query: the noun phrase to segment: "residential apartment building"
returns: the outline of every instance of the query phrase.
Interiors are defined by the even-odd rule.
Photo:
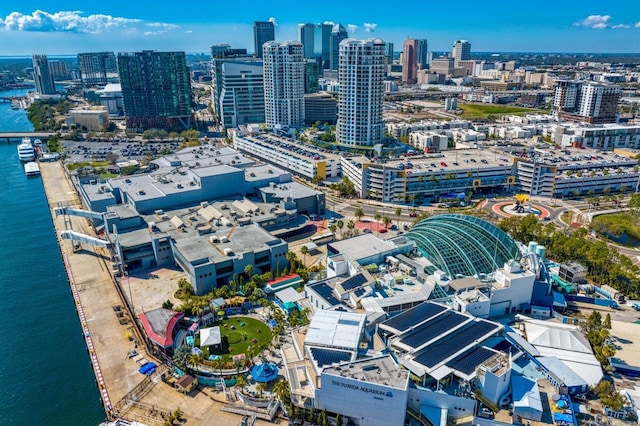
[[[104,86],[109,83],[119,81],[116,57],[113,52],[98,52],[94,53],[78,53],[77,58],[80,69],[80,75],[83,87],[98,86]]]
[[[54,81],[50,71],[47,56],[42,54],[36,54],[32,56],[33,66],[33,75],[35,84],[36,92],[41,95],[55,95],[56,93]]]
[[[592,124],[613,123],[617,122],[617,108],[621,93],[620,87],[615,85],[598,83],[587,81],[581,81],[559,80],[555,88],[554,97],[554,113],[559,119],[577,122],[584,122]]]
[[[258,58],[262,58],[263,51],[262,47],[264,43],[275,40],[275,27],[273,21],[255,21],[253,26],[254,38],[254,56]]]
[[[251,58],[237,58],[235,59],[212,59],[212,101],[215,118],[226,128],[230,128],[252,123],[265,123],[264,73],[262,60]]]
[[[132,53],[118,53],[118,67],[121,78],[121,83],[126,123],[127,128],[139,131],[154,128],[177,129],[186,129],[190,128],[191,110],[191,88],[189,70],[186,64],[185,52],[169,52],[144,51]]]
[[[418,59],[417,51],[418,47],[418,40],[414,39],[408,39],[404,41],[402,57],[402,84],[415,84],[417,81]]]
[[[358,40],[348,39],[340,42],[340,62],[338,76],[340,86],[339,90],[338,117],[336,129],[337,141],[342,144],[371,146],[381,142],[384,135],[384,123],[382,117],[382,103],[384,92],[385,67],[384,42],[379,39]]]
[[[296,127],[304,125],[305,63],[303,57],[303,44],[297,41],[281,42],[272,41],[263,45],[264,88],[265,104],[265,120],[268,128]]]

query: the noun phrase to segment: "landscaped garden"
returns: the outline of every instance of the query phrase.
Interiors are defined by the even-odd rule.
[[[213,327],[219,326],[222,341],[220,345],[214,345],[202,347],[203,355],[204,359],[210,359],[211,355],[215,359],[219,359],[223,362],[232,362],[234,355],[245,354],[246,358],[250,358],[256,355],[262,350],[267,348],[271,342],[272,332],[266,324],[256,319],[248,317],[234,317],[236,316],[218,321],[210,326]],[[196,337],[195,344],[198,348],[200,344],[200,339]]]
[[[546,111],[536,109],[501,105],[459,104],[457,107],[463,111],[462,118],[471,120],[476,119],[487,119],[496,118],[502,115],[519,115],[527,113],[542,113]]]

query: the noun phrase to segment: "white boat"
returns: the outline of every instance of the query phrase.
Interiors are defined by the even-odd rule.
[[[24,162],[29,162],[35,160],[36,156],[35,150],[29,138],[24,138],[17,148],[18,154],[19,159]]]
[[[33,143],[34,147],[41,147],[42,145],[42,141],[39,139],[35,139]]]
[[[40,174],[39,164],[36,162],[27,162],[24,166],[25,170],[25,174],[28,176],[35,176]]]

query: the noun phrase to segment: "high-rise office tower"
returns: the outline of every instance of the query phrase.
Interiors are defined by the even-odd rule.
[[[387,63],[387,65],[391,65],[393,63],[394,55],[394,44],[391,42],[385,42],[385,56]]]
[[[212,59],[212,102],[214,114],[219,122],[226,128],[236,127],[240,125],[265,122],[265,105],[263,67],[263,61],[255,58],[238,58]]]
[[[320,67],[318,61],[315,59],[305,59],[305,79],[304,90],[305,94],[312,93],[316,93],[319,88],[319,84]]]
[[[405,84],[414,84],[417,82],[418,58],[417,54],[418,40],[414,39],[408,39],[404,41],[402,59],[402,82]]]
[[[264,43],[275,40],[275,27],[273,21],[255,21],[253,26],[254,36],[254,57],[262,58],[263,51],[262,47]]]
[[[618,120],[617,112],[617,108],[621,93],[621,87],[609,84],[603,84],[587,81],[579,81],[559,80],[555,88],[554,99],[554,112],[560,119],[577,122],[586,122],[592,124],[614,123]]]
[[[191,90],[189,70],[186,64],[186,57],[184,52],[167,52],[144,51],[132,53],[118,53],[118,67],[121,83],[126,123],[127,128],[139,131],[153,128],[168,129],[189,128],[191,115]]]
[[[336,127],[337,141],[342,144],[371,146],[381,142],[384,134],[384,126],[382,114],[382,107],[384,91],[385,65],[385,43],[379,39],[357,40],[348,38],[340,43],[338,76],[340,85],[339,90],[338,118]]]
[[[55,85],[49,67],[47,56],[42,54],[34,54],[32,57],[33,67],[34,71],[33,72],[34,80],[37,92],[42,95],[52,95],[56,94]]]
[[[303,46],[303,57],[306,59],[311,59],[315,58],[314,45],[315,32],[316,24],[305,23],[307,24],[298,24],[298,40]]]
[[[94,86],[103,86],[110,82],[118,81],[118,72],[116,58],[114,52],[98,52],[96,53],[79,53],[77,57],[80,70],[80,75],[83,87]]]
[[[314,38],[314,52],[316,61],[321,69],[328,69],[330,65],[331,38],[331,34],[333,27],[333,25],[325,23],[315,25]]]
[[[63,60],[58,60],[56,61],[49,61],[49,69],[51,74],[54,81],[59,80],[66,80],[69,78],[69,74],[66,62]]]
[[[268,128],[293,127],[304,125],[304,95],[305,65],[303,55],[303,45],[297,41],[280,42],[272,41],[264,44],[263,49],[264,79],[265,113],[265,121]]]
[[[452,57],[454,61],[469,60],[471,59],[471,44],[466,40],[455,40],[452,50]]]
[[[333,26],[330,38],[330,64],[329,69],[334,70],[338,70],[339,64],[339,56],[340,48],[339,46],[342,40],[346,39],[348,36],[347,30],[341,24],[337,24]]]
[[[417,60],[419,69],[424,69],[428,68],[429,63],[428,62],[428,44],[427,39],[417,39]]]

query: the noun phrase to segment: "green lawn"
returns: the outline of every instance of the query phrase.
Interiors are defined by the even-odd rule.
[[[271,331],[266,324],[253,318],[245,317],[232,317],[215,323],[211,326],[220,326],[221,334],[223,340],[223,344],[221,348],[209,347],[202,348],[205,359],[211,354],[220,355],[223,361],[228,362],[232,362],[232,356],[244,353],[249,359],[248,349],[260,347],[265,348],[270,344],[272,335]],[[199,337],[196,341],[196,346],[199,346]],[[225,336],[228,343],[224,344]],[[254,350],[253,355],[257,354]]]
[[[546,111],[537,109],[498,105],[476,104],[459,104],[458,108],[464,110],[460,118],[469,119],[488,119],[490,115],[493,116],[533,113],[535,112],[540,113],[546,112]]]

